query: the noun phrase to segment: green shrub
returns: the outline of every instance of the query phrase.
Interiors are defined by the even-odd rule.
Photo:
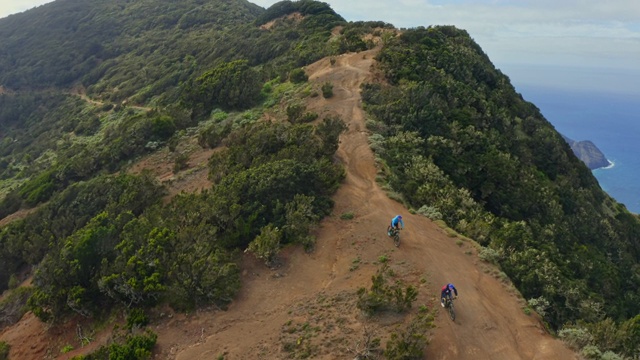
[[[298,68],[291,71],[289,78],[292,83],[302,83],[308,81],[308,77],[303,69],[299,68]]]
[[[448,236],[454,238],[452,237],[457,237],[459,235],[457,231],[456,230],[449,227],[445,228],[444,229],[444,230],[447,235]]]
[[[174,161],[173,172],[175,174],[187,168],[188,166],[189,155],[184,153],[181,153],[176,156]]]
[[[587,359],[601,359],[602,353],[598,347],[594,345],[587,345],[580,351],[581,355],[585,357]]]
[[[382,135],[373,133],[368,139],[369,143],[369,144],[372,150],[377,154],[382,153],[384,150],[384,143],[385,139]]]
[[[640,344],[640,314],[639,314],[621,324],[620,328],[624,337],[623,345],[623,349],[622,353],[631,357],[640,357],[640,346],[637,345]]]
[[[478,254],[479,258],[483,261],[494,264],[497,264],[500,259],[502,256],[501,252],[498,251],[494,249],[487,247],[481,247],[481,248]]]
[[[106,112],[112,110],[114,108],[114,104],[110,103],[104,103],[100,108],[100,110]]]
[[[325,82],[322,86],[321,88],[322,92],[324,98],[331,98],[333,95],[333,84],[328,82]]]
[[[21,287],[13,290],[6,294],[0,304],[0,328],[17,323],[27,311],[26,305],[29,298],[33,293],[34,289],[31,287]]]
[[[592,336],[587,329],[579,327],[565,327],[558,332],[558,336],[566,343],[575,350],[579,350],[590,344],[593,340]]]
[[[399,313],[409,309],[417,298],[418,292],[416,288],[410,285],[405,287],[399,280],[389,285],[388,277],[392,276],[392,272],[389,268],[389,264],[385,261],[382,265],[372,277],[372,287],[368,290],[363,287],[357,291],[358,299],[356,306],[368,315],[372,315],[378,312],[389,310],[393,310]]]
[[[318,118],[318,114],[313,112],[306,112],[306,105],[299,103],[287,106],[286,110],[288,121],[292,123],[307,123],[315,120]]]
[[[273,226],[273,224],[269,224],[261,229],[260,233],[249,245],[246,251],[250,251],[258,258],[263,260],[267,266],[271,266],[275,257],[278,253],[280,248],[280,243],[282,236],[282,231],[276,227]]]
[[[340,219],[345,220],[350,220],[354,218],[355,216],[353,212],[345,212],[340,215]]]
[[[416,212],[432,220],[440,220],[442,219],[442,215],[440,211],[435,207],[431,206],[423,205]]]
[[[216,108],[229,109],[246,109],[251,107],[259,100],[262,88],[261,77],[258,72],[249,66],[247,60],[237,60],[229,62],[221,63],[214,68],[206,72],[196,79],[190,86],[186,92],[185,97],[185,103],[194,108],[194,117],[199,118],[209,116],[212,110]]]
[[[4,218],[9,215],[19,210],[22,204],[22,200],[21,196],[18,192],[14,190],[5,195],[5,196],[0,202],[0,219]]]
[[[174,133],[176,131],[176,127],[174,122],[172,118],[166,115],[163,115],[154,117],[151,121],[152,125],[152,133],[154,137],[158,139],[163,140],[170,138]]]
[[[314,112],[306,112],[299,120],[300,123],[306,123],[311,122],[317,119],[318,118],[318,114]]]
[[[173,135],[167,142],[167,147],[169,150],[172,153],[176,151],[178,146],[180,143],[180,136]]]
[[[93,135],[100,128],[101,124],[100,119],[94,116],[95,117],[90,117],[79,122],[73,131],[77,134],[86,136]]]
[[[157,335],[151,331],[147,330],[144,334],[137,335],[127,334],[123,336],[117,337],[115,342],[109,345],[103,346],[94,352],[81,358],[83,360],[101,360],[105,359],[114,360],[145,360],[150,359],[152,354],[151,351],[155,345],[157,340]]]
[[[126,322],[126,329],[131,330],[134,328],[141,328],[149,324],[149,318],[143,309],[135,308],[130,310],[127,316]]]
[[[410,323],[407,328],[392,333],[390,339],[387,343],[384,353],[385,359],[395,360],[420,359],[424,359],[424,351],[429,342],[427,335],[429,329],[433,328],[433,317],[424,306]]]
[[[219,109],[214,109],[211,113],[211,118],[215,123],[219,123],[225,120],[229,117],[229,114],[226,112]]]
[[[289,121],[293,123],[297,122],[298,119],[302,117],[302,115],[306,110],[306,105],[305,105],[301,103],[296,103],[287,106],[286,111],[287,116],[288,120]]]
[[[214,148],[221,144],[223,139],[231,133],[232,129],[231,122],[221,123],[217,122],[200,131],[198,135],[198,143],[201,147],[206,148]],[[226,119],[226,113],[224,113],[225,117]]]
[[[544,317],[547,313],[547,309],[549,308],[550,304],[548,300],[542,296],[539,296],[541,297],[529,299],[527,302],[529,307],[535,310],[540,316]]]
[[[31,206],[34,206],[49,199],[55,190],[55,182],[53,174],[53,171],[48,171],[29,181],[20,189],[20,194],[27,204]]]
[[[600,358],[602,360],[625,360],[625,358],[611,351],[607,351],[603,353]]]
[[[7,343],[3,341],[0,341],[0,360],[8,360],[9,358],[10,345]]]
[[[14,289],[17,288],[20,283],[16,275],[15,274],[11,274],[9,278],[8,284],[8,288],[10,289]]]

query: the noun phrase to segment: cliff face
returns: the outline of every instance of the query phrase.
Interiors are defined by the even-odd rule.
[[[595,169],[609,166],[609,162],[606,158],[604,154],[598,149],[594,143],[588,140],[582,141],[575,141],[570,139],[563,135],[563,137],[567,142],[569,144],[575,155],[587,165],[589,169],[593,170]]]

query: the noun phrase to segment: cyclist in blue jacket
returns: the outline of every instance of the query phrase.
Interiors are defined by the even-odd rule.
[[[390,229],[393,228],[394,228],[397,230],[399,230],[404,228],[404,223],[401,215],[396,215],[391,221]]]

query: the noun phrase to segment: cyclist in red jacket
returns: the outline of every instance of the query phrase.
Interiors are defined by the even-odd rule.
[[[453,284],[450,283],[442,287],[441,292],[441,306],[444,307],[445,305],[444,306],[445,297],[449,296],[453,298],[452,293],[453,292],[457,298],[458,294],[457,290]]]

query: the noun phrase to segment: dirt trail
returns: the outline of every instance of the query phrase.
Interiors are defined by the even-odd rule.
[[[370,51],[340,56],[332,66],[327,58],[309,66],[306,71],[317,86],[327,81],[334,84],[334,97],[328,100],[318,97],[308,103],[309,109],[322,114],[339,114],[348,124],[349,130],[341,139],[338,156],[347,169],[346,180],[335,196],[336,205],[332,216],[323,221],[317,233],[317,250],[311,254],[305,254],[299,249],[287,249],[283,255],[286,266],[276,271],[267,269],[248,255],[245,259],[242,292],[229,309],[214,316],[202,314],[195,319],[183,320],[185,334],[190,330],[194,345],[185,347],[175,329],[160,328],[160,343],[169,344],[168,358],[174,355],[176,359],[209,359],[225,353],[225,359],[284,358],[288,355],[281,348],[283,325],[295,320],[300,304],[313,303],[316,294],[354,294],[358,287],[370,285],[370,277],[375,271],[375,261],[381,254],[389,254],[393,262],[399,264],[404,277],[418,284],[421,277],[429,280],[420,287],[420,303],[435,304],[441,284],[453,282],[461,293],[456,305],[458,316],[454,324],[442,311],[438,311],[435,328],[427,353],[429,359],[566,359],[578,358],[564,344],[545,333],[536,317],[524,315],[521,301],[509,287],[486,272],[488,266],[478,261],[474,247],[466,241],[461,246],[427,218],[409,214],[402,205],[388,198],[375,182],[376,170],[373,154],[368,146],[359,91],[360,84],[371,76],[370,70],[375,52]],[[402,245],[396,250],[385,234],[386,224],[395,214],[403,214],[407,228],[402,234]],[[316,354],[313,358],[350,358],[330,349]],[[357,317],[349,319],[356,333],[364,320]],[[340,213],[354,212],[354,220],[340,220]],[[193,331],[193,322],[200,324],[199,331]],[[355,259],[362,265],[353,271]],[[170,338],[178,335],[172,344]]]

